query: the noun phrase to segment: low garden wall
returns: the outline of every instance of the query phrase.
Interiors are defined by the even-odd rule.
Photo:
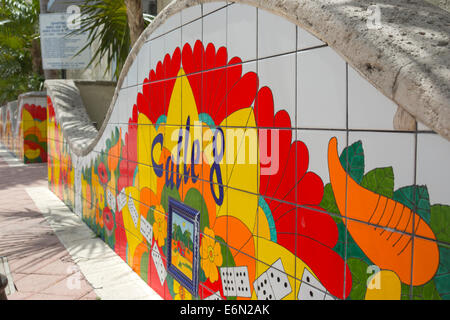
[[[19,96],[18,101],[10,103],[5,107],[0,109],[0,120],[1,142],[19,159],[26,163],[38,163],[47,162],[47,125],[46,96],[46,92],[29,92]]]
[[[384,7],[388,16],[378,34],[366,30],[368,0],[357,4],[336,6],[337,1],[236,1],[232,3],[203,1],[174,1],[151,24],[133,48],[119,80],[103,124],[99,130],[92,124],[75,81],[46,80],[48,99],[48,154],[49,188],[69,206],[164,299],[448,299],[450,290],[449,266],[450,181],[449,114],[449,64],[445,30],[426,37],[401,33],[408,27],[388,18],[393,5],[421,29],[422,23],[408,0]],[[448,12],[424,3],[421,9],[436,26],[450,21]]]

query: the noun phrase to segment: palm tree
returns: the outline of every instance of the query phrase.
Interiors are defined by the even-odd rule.
[[[24,92],[36,90],[41,90],[44,78],[42,67],[38,28],[39,4],[39,0],[1,0],[0,13],[0,105],[7,101],[16,100],[18,95]]]
[[[95,47],[89,66],[94,63],[98,66],[101,58],[106,59],[107,65],[107,71],[112,71],[117,79],[132,46],[148,24],[152,21],[154,17],[149,15],[144,15],[142,11],[142,5],[140,0],[86,0],[84,4],[80,6],[82,16],[79,30],[72,31],[76,34],[88,33],[88,43],[79,51],[81,52],[87,48]]]

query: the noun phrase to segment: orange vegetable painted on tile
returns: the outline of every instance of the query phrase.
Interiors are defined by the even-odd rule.
[[[398,202],[368,190],[361,186],[349,176],[342,166],[338,154],[336,138],[332,138],[329,143],[328,154],[328,161],[330,180],[337,205],[342,216],[347,217],[344,221],[351,235],[370,260],[382,269],[394,271],[404,284],[421,285],[429,281],[434,275],[438,268],[439,262],[439,252],[435,236],[429,225],[415,212]],[[413,226],[416,237],[412,238]],[[411,271],[411,261],[414,266]],[[348,196],[346,198],[346,184]],[[363,222],[356,222],[351,219],[357,220]]]

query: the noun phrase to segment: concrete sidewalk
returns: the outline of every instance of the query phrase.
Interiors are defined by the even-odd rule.
[[[74,300],[97,299],[162,299],[137,274],[100,239],[47,188],[47,164],[31,165],[20,165],[4,147],[0,144],[0,256],[4,256],[8,259],[10,271],[17,291],[7,297],[11,300],[17,299],[36,300],[65,299]]]

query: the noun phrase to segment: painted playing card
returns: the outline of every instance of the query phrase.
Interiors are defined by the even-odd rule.
[[[128,207],[130,214],[132,218],[134,224],[136,229],[139,221],[139,216],[140,216],[135,206],[134,201],[130,194],[129,196]]]
[[[122,211],[123,207],[127,204],[127,196],[125,192],[125,189],[122,189],[122,190],[117,197],[117,205],[118,211]]]
[[[167,275],[167,272],[157,246],[156,243],[155,243],[152,249],[152,256],[154,264],[156,268],[159,279],[161,283],[161,285],[163,285]]]
[[[152,244],[153,230],[152,226],[145,218],[141,217],[140,230],[141,234],[144,236],[147,241],[147,242],[150,246]]]
[[[116,209],[116,200],[114,196],[109,188],[107,188],[107,200],[108,206],[114,213]]]

